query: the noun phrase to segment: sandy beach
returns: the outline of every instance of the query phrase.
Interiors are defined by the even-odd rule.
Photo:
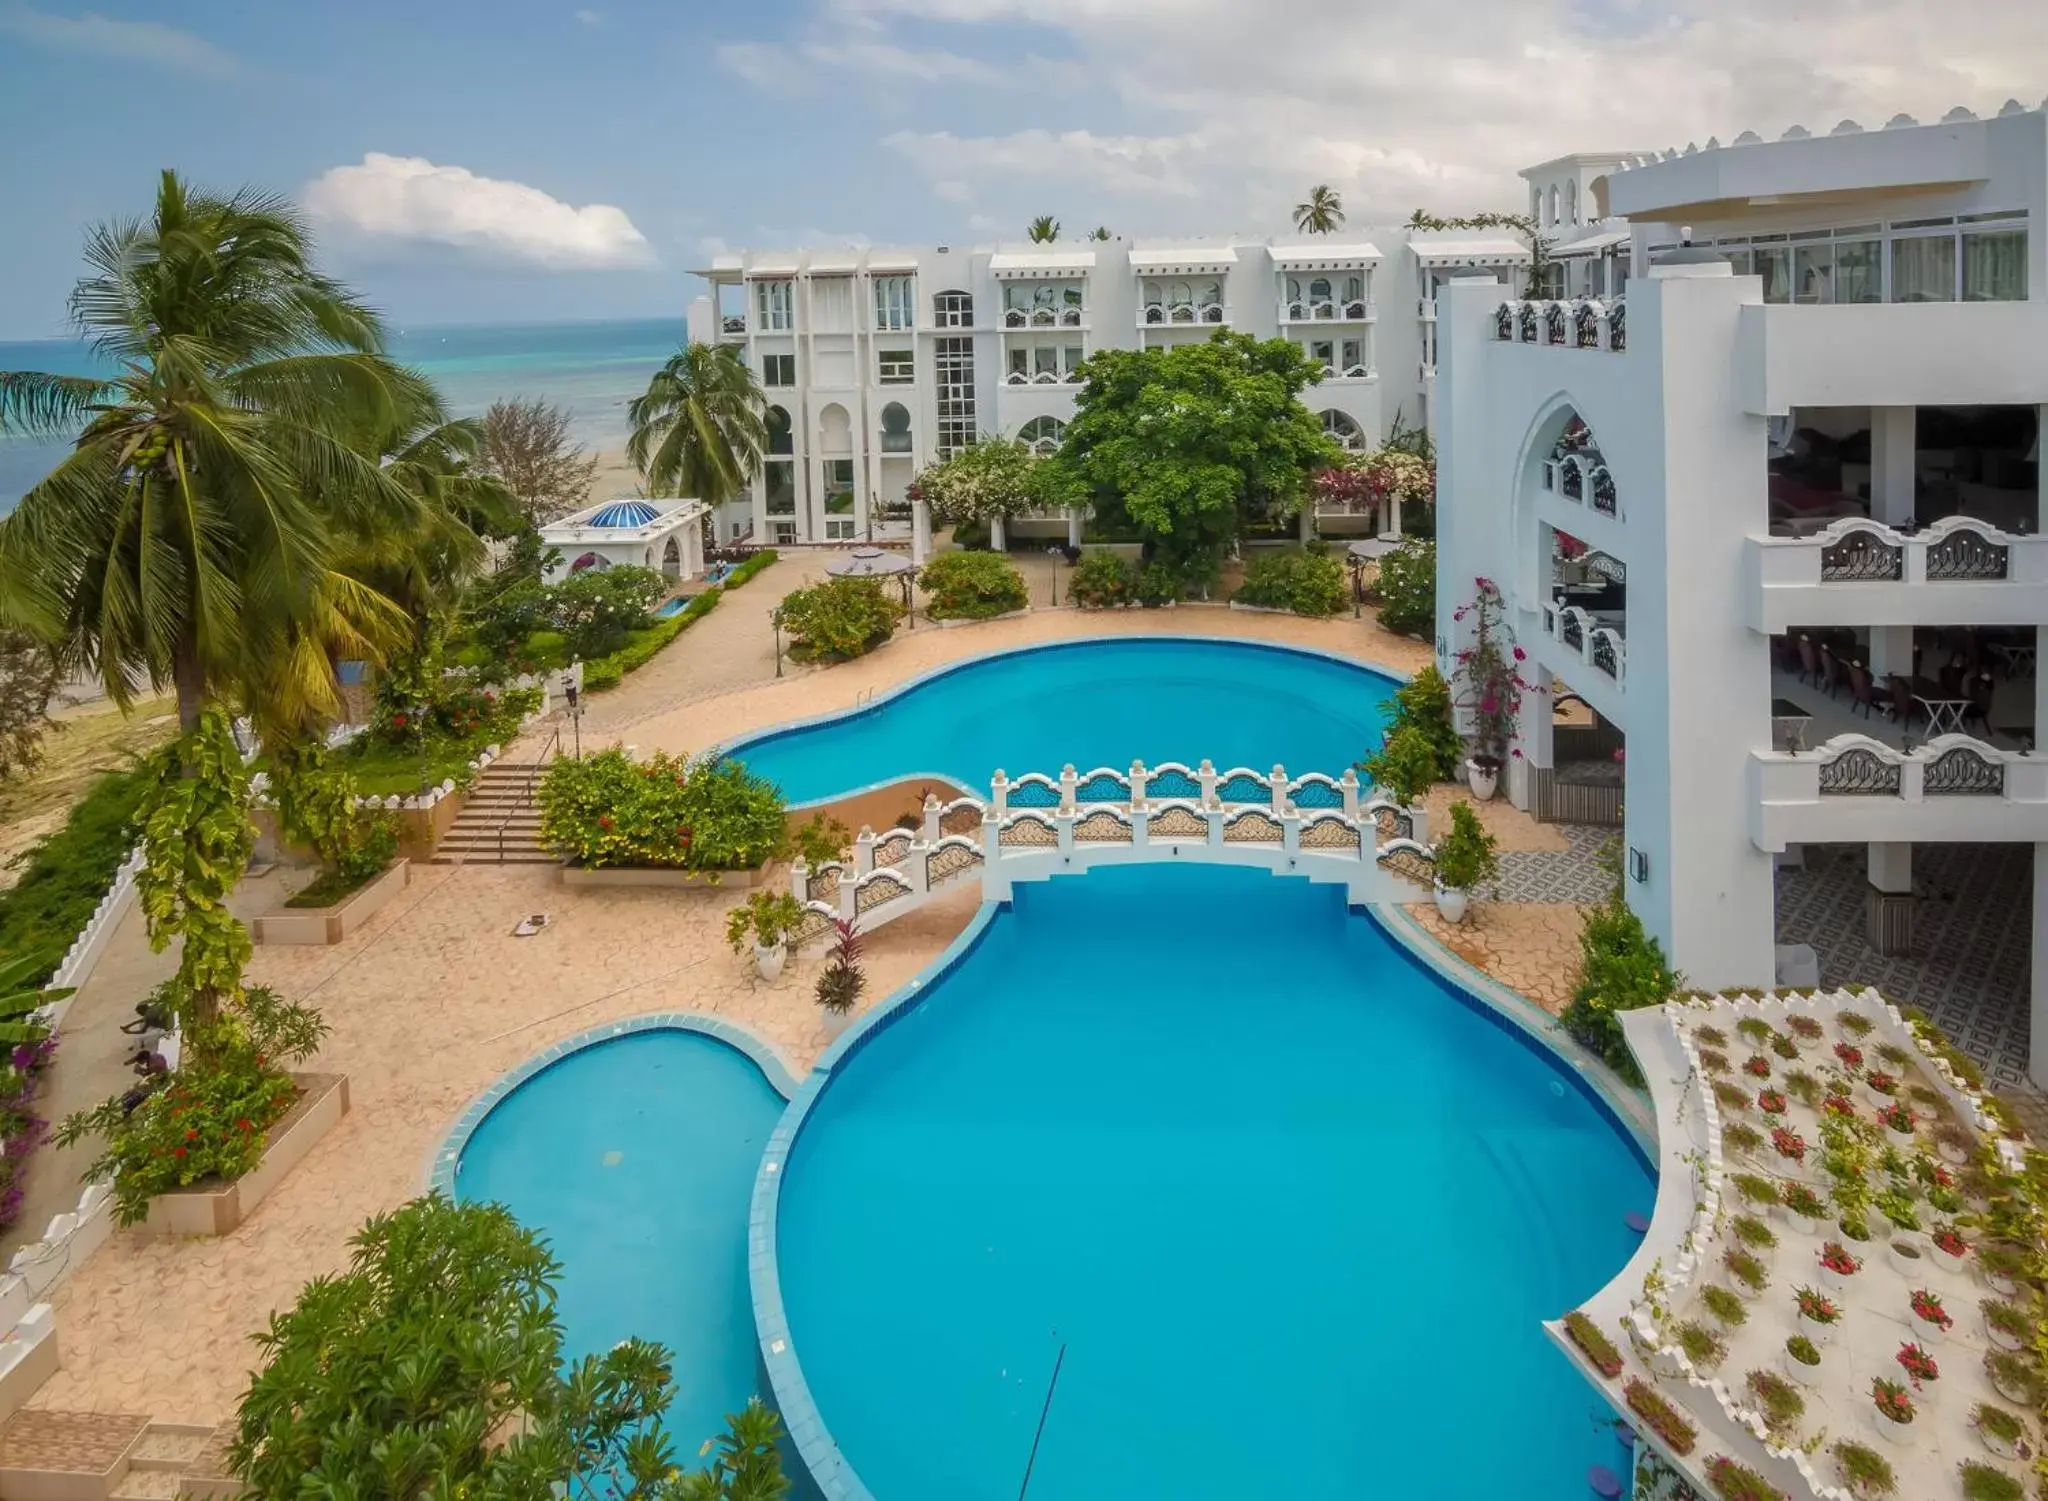
[[[642,478],[623,450],[596,452],[598,464],[589,493],[589,502],[593,504],[612,499],[637,495],[642,487]]]

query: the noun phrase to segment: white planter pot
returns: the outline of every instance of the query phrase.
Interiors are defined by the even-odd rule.
[[[1803,1036],[1796,1032],[1788,1032],[1800,1053],[1812,1053],[1823,1049],[1826,1044],[1825,1033],[1817,1034],[1809,1038]]]
[[[1909,1446],[1913,1440],[1914,1423],[1896,1423],[1873,1406],[1871,1410],[1873,1425],[1879,1437],[1889,1444],[1901,1447]]]
[[[1784,1216],[1789,1226],[1796,1234],[1806,1237],[1816,1237],[1820,1232],[1820,1221],[1793,1213],[1788,1208]]]
[[[1823,1363],[1809,1366],[1796,1359],[1788,1352],[1781,1352],[1781,1365],[1787,1376],[1794,1383],[1810,1389],[1818,1387],[1822,1382]]]
[[[1465,917],[1469,906],[1469,893],[1463,889],[1446,887],[1439,883],[1435,887],[1435,902],[1438,912],[1446,921],[1454,924],[1461,923]]]
[[[1839,1292],[1846,1291],[1855,1285],[1856,1274],[1839,1273],[1822,1264],[1816,1264],[1817,1282],[1821,1287]]]
[[[2011,1352],[2017,1352],[2024,1348],[2024,1340],[1992,1325],[1987,1321],[1985,1325],[1986,1337],[1994,1347]]]
[[[1823,1324],[1801,1317],[1796,1319],[1796,1331],[1809,1339],[1819,1348],[1826,1348],[1832,1341],[1836,1325]]]
[[[1968,1257],[1967,1251],[1960,1255],[1952,1255],[1930,1242],[1932,1260],[1935,1266],[1944,1272],[1955,1275],[1965,1274]]]
[[[1936,1144],[1937,1155],[1946,1163],[1952,1166],[1965,1166],[1970,1160],[1970,1154],[1965,1150],[1956,1146],[1950,1142],[1943,1141]]]
[[[2028,1394],[2023,1390],[2017,1390],[2004,1385],[1994,1377],[1989,1377],[1993,1387],[2006,1402],[2024,1408],[2029,1402]]]
[[[1468,785],[1475,799],[1485,801],[1492,799],[1497,793],[1499,770],[1485,768],[1469,758],[1465,765]]]
[[[2005,1275],[1993,1272],[1987,1268],[1984,1272],[1984,1280],[1991,1289],[2003,1297],[2012,1297],[2016,1292],[2018,1285]]]
[[[1923,1346],[1938,1343],[1947,1339],[1948,1330],[1942,1325],[1921,1319],[1916,1313],[1909,1318],[1917,1339]]]
[[[829,1040],[836,1040],[847,1031],[856,1018],[856,1012],[851,1008],[840,1010],[821,1007],[824,1031]]]
[[[787,945],[763,946],[757,943],[754,950],[755,960],[758,975],[764,981],[772,982],[778,978],[784,969],[787,957]]]
[[[2025,1441],[2007,1441],[1995,1437],[1980,1427],[1976,1430],[1980,1442],[1986,1451],[2002,1459],[2012,1460],[2022,1457],[2021,1452]]]
[[[1923,1278],[1928,1269],[1928,1258],[1923,1254],[1909,1254],[1901,1249],[1902,1244],[1917,1252],[1919,1247],[1900,1238],[1895,1238],[1886,1243],[1886,1258],[1891,1267],[1902,1276],[1912,1279]]]
[[[1901,1101],[1898,1095],[1887,1095],[1864,1084],[1861,1091],[1867,1101],[1878,1111],[1884,1111]]]

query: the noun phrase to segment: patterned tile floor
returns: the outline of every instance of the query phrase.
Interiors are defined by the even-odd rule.
[[[1872,984],[1893,1000],[1922,1008],[2006,1090],[2026,1086],[2029,1022],[2032,867],[2031,845],[1921,845],[1914,847],[1915,953],[1892,958],[1877,953],[1865,938],[1866,854],[1861,844],[1805,847],[1805,867],[1780,870],[1777,883],[1777,927],[1779,943],[1807,943],[1815,949],[1824,986]]]
[[[1569,843],[1568,850],[1503,850],[1500,856],[1501,872],[1498,900],[1519,903],[1588,905],[1602,901],[1612,888],[1613,877],[1599,867],[1600,849],[1620,832],[1616,829],[1597,825],[1555,824],[1544,826],[1563,835]]]

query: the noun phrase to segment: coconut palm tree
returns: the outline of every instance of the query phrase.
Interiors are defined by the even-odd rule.
[[[1086,238],[1098,242],[1107,242],[1113,238],[1111,231],[1105,226],[1098,225]]]
[[[1032,219],[1027,228],[1027,236],[1032,243],[1051,243],[1058,239],[1061,227],[1059,222],[1054,216],[1045,215]]]
[[[72,452],[0,524],[0,621],[22,625],[54,643],[65,664],[95,671],[112,701],[127,707],[138,679],[176,688],[181,726],[190,732],[209,703],[232,693],[257,662],[292,637],[309,635],[371,657],[403,631],[403,612],[332,566],[338,537],[412,523],[419,502],[348,435],[388,429],[433,396],[422,379],[384,359],[378,318],[346,289],[314,269],[306,227],[287,201],[246,190],[224,197],[196,190],[166,170],[150,217],[101,225],[86,236],[87,268],[68,301],[71,323],[118,372],[104,377],[0,371],[0,433],[76,437]],[[291,681],[314,707],[333,704],[333,680],[303,674]]]
[[[690,497],[716,507],[739,496],[759,471],[766,440],[763,395],[758,381],[734,347],[691,342],[669,359],[650,381],[645,393],[629,403],[628,414],[632,429],[627,452],[652,493]]]
[[[1297,231],[1318,235],[1328,235],[1345,221],[1341,197],[1327,185],[1317,185],[1311,189],[1308,198],[1293,209],[1293,222]]]

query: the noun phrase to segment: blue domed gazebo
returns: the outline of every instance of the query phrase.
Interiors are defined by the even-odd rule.
[[[697,500],[628,497],[609,500],[546,525],[539,530],[544,550],[544,581],[551,583],[581,572],[621,566],[649,567],[679,583],[702,576],[704,572],[703,522],[710,509]]]

